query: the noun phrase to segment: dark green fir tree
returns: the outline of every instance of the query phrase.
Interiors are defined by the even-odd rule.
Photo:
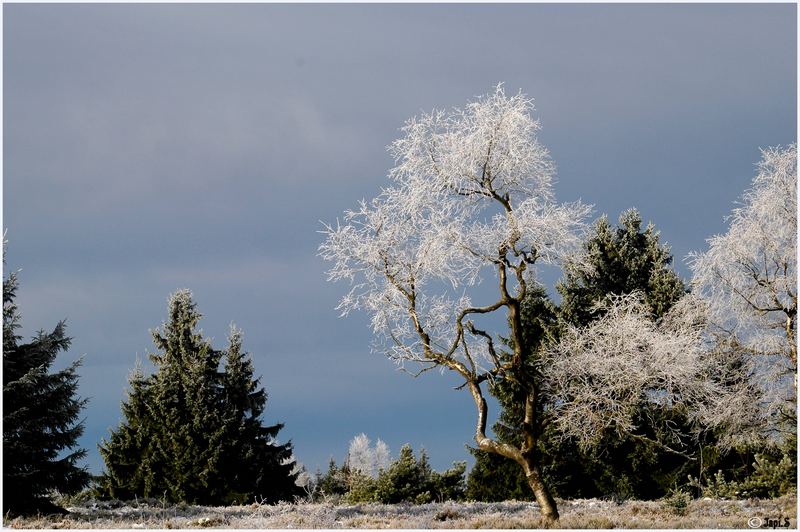
[[[543,289],[531,292],[523,303],[522,318],[531,351],[526,357],[530,371],[536,371],[538,351],[555,341],[567,325],[584,326],[600,316],[594,307],[612,295],[621,295],[639,291],[652,312],[654,319],[658,319],[687,292],[683,282],[671,268],[672,257],[668,248],[659,242],[659,234],[651,224],[643,228],[641,217],[636,210],[629,210],[620,215],[619,226],[612,227],[605,216],[597,221],[585,247],[591,268],[568,268],[556,287],[562,299],[559,307],[553,304]],[[593,451],[581,451],[575,442],[565,439],[551,426],[545,426],[538,445],[543,474],[556,495],[567,498],[611,496],[646,498],[659,497],[678,481],[684,481],[693,464],[688,440],[670,441],[669,449],[655,442],[664,440],[666,436],[659,428],[665,422],[686,424],[680,413],[643,405],[639,416],[640,438],[621,438],[611,431]],[[526,484],[520,468],[499,466],[502,460],[473,449],[476,461],[468,481],[470,497],[479,500],[528,497],[517,488]],[[518,442],[523,415],[514,394],[521,393],[514,382],[507,379],[491,383],[490,390],[500,403],[501,414],[493,429],[499,440],[513,443]],[[541,408],[547,408],[546,402],[541,402]]]
[[[48,495],[53,492],[68,494],[78,491],[89,483],[90,476],[85,469],[77,465],[87,451],[77,448],[77,441],[85,429],[78,417],[87,400],[77,397],[79,360],[60,371],[52,371],[51,368],[59,352],[68,350],[71,339],[65,335],[65,322],[59,322],[52,332],[39,331],[29,343],[23,343],[17,332],[19,326],[19,315],[15,300],[18,281],[13,272],[3,283],[3,515],[19,515],[62,511],[49,501]]]
[[[255,497],[261,501],[272,503],[299,495],[301,491],[295,484],[297,475],[292,473],[294,467],[291,444],[275,444],[275,439],[283,424],[263,426],[261,420],[267,401],[266,391],[259,385],[259,379],[255,378],[251,357],[242,351],[242,332],[232,326],[225,362],[224,389],[226,410],[221,458],[223,470],[235,472],[226,480],[229,487],[228,502],[247,502]]]
[[[509,500],[530,501],[534,500],[534,496],[518,464],[506,458],[495,453],[487,453],[468,446],[469,451],[475,456],[475,462],[467,478],[466,495],[466,500],[489,502],[497,502]]]
[[[584,246],[591,269],[571,267],[566,269],[564,277],[556,286],[561,298],[559,317],[563,322],[578,326],[586,325],[599,316],[593,307],[612,295],[623,295],[638,291],[644,296],[644,300],[656,319],[661,317],[687,292],[684,283],[671,267],[672,259],[669,247],[660,243],[658,231],[649,223],[643,230],[641,216],[636,209],[629,209],[620,216],[618,227],[611,226],[605,214],[595,223],[594,232]]]
[[[158,352],[149,356],[157,371],[146,377],[138,367],[130,378],[128,396],[122,405],[123,421],[99,447],[107,468],[100,480],[101,495],[126,500],[134,496],[166,498],[171,501],[207,504],[227,504],[237,502],[290,500],[300,492],[295,483],[290,444],[276,444],[275,438],[282,425],[263,427],[260,420],[266,401],[266,393],[258,385],[249,356],[241,352],[241,332],[234,330],[226,351],[215,350],[196,327],[201,316],[188,290],[180,290],[170,297],[168,317],[161,330],[154,331],[153,336]]]
[[[638,436],[621,438],[611,429],[597,447],[588,452],[580,451],[574,442],[564,441],[553,431],[545,433],[543,447],[550,476],[574,480],[570,485],[562,485],[563,496],[614,496],[626,498],[652,499],[663,495],[676,484],[684,482],[695,461],[691,455],[695,449],[689,438],[675,437],[673,432],[662,430],[666,423],[690,429],[683,413],[643,403],[637,415]],[[643,228],[640,214],[633,208],[620,215],[618,226],[612,227],[605,215],[595,223],[594,233],[584,245],[591,269],[568,268],[557,286],[561,299],[558,315],[561,325],[584,326],[601,316],[594,306],[612,296],[640,292],[655,321],[660,318],[687,292],[684,283],[671,267],[672,258],[669,247],[660,242],[659,233],[651,223]],[[560,440],[558,455],[575,457],[565,464],[557,455],[548,452]]]

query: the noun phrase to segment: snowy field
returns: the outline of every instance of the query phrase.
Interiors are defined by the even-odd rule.
[[[422,505],[395,505],[365,504],[357,505],[307,504],[253,505],[226,507],[208,507],[184,505],[168,506],[151,500],[132,503],[90,501],[70,509],[70,515],[6,520],[3,527],[22,528],[205,528],[263,529],[304,528],[406,528],[416,529],[439,528],[519,528],[534,529],[543,527],[536,504],[517,502],[489,503],[437,503]],[[628,501],[621,503],[599,500],[558,501],[561,517],[558,528],[782,528],[789,517],[789,528],[797,529],[795,496],[772,500],[724,501],[706,499],[694,501],[685,509],[671,507],[660,501]]]

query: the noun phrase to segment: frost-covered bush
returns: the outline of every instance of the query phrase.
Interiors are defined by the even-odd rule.
[[[584,449],[592,448],[611,429],[621,436],[630,435],[649,442],[647,437],[638,433],[637,416],[645,404],[684,410],[693,431],[710,430],[733,431],[734,420],[744,418],[754,407],[748,388],[723,385],[726,381],[738,382],[743,378],[741,368],[732,367],[730,371],[720,375],[722,360],[705,351],[703,341],[707,324],[704,303],[691,295],[684,296],[658,321],[652,320],[639,292],[625,295],[609,297],[599,308],[604,315],[584,328],[569,326],[558,343],[547,352],[544,389],[552,399],[555,424],[563,436],[575,438]],[[678,431],[679,427],[664,423],[664,431]]]

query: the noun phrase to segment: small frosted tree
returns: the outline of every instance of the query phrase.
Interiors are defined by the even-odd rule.
[[[349,446],[347,460],[347,464],[351,472],[357,472],[372,478],[376,478],[381,470],[386,470],[390,464],[390,452],[388,447],[382,440],[378,439],[373,447],[370,440],[365,433],[361,433],[352,439]]]
[[[379,439],[378,439],[374,448],[374,463],[376,471],[376,475],[382,471],[387,469],[391,463],[391,457],[389,448],[386,443]]]
[[[374,468],[374,454],[370,440],[364,433],[355,436],[349,446],[347,462],[352,471],[357,471],[367,476],[371,476]]]
[[[723,358],[717,352],[708,349],[705,341],[708,311],[702,301],[692,295],[683,296],[659,321],[653,318],[641,292],[613,297],[597,307],[603,316],[582,328],[569,326],[559,342],[546,351],[543,362],[547,369],[541,390],[552,406],[547,413],[564,436],[574,438],[585,449],[595,445],[610,429],[622,437],[634,437],[648,442],[648,436],[638,434],[637,415],[646,404],[683,411],[696,435],[705,430],[717,431],[723,446],[733,440],[757,415],[752,388],[748,386],[747,371]],[[657,428],[662,432],[686,430],[679,425],[666,421]],[[667,434],[655,441],[665,449],[670,438]]]
[[[708,251],[691,255],[692,283],[693,291],[707,301],[711,321],[721,343],[747,354],[764,390],[769,394],[765,403],[768,413],[780,412],[789,415],[793,425],[796,418],[795,409],[797,359],[797,145],[780,147],[763,150],[751,188],[744,193],[740,206],[732,210],[727,233],[710,237]]]
[[[353,310],[365,310],[372,315],[372,327],[377,339],[374,346],[403,367],[414,365],[413,375],[438,367],[456,372],[463,380],[478,410],[475,437],[479,449],[499,454],[519,463],[546,519],[558,519],[557,507],[543,481],[535,449],[542,426],[539,401],[540,378],[535,363],[527,354],[520,316],[520,304],[535,285],[534,266],[540,263],[559,265],[572,259],[581,242],[591,208],[579,202],[556,204],[552,187],[554,167],[546,149],[537,141],[538,122],[532,118],[533,102],[521,93],[508,98],[500,84],[494,92],[453,111],[435,111],[407,121],[402,136],[389,147],[397,165],[389,172],[393,184],[370,202],[362,201],[358,209],[346,213],[344,223],[326,227],[320,256],[332,262],[328,280],[349,280],[353,285],[338,307],[344,315]],[[486,435],[488,411],[482,384],[491,379],[513,379],[522,387],[518,398],[525,412],[521,445],[501,443]],[[487,302],[473,302],[470,294],[484,278],[492,278],[497,289]],[[496,349],[502,333],[515,348],[509,361],[502,361]],[[487,316],[503,312],[509,330],[493,331]]]

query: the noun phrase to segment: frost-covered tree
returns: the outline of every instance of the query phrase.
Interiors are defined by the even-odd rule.
[[[519,311],[527,291],[536,285],[535,264],[560,264],[573,260],[583,238],[590,207],[579,202],[560,204],[555,201],[552,185],[555,165],[537,138],[540,123],[532,118],[533,102],[522,93],[509,97],[500,86],[492,93],[452,111],[435,111],[407,121],[402,136],[389,147],[397,163],[390,173],[393,184],[370,202],[362,201],[358,209],[346,213],[344,223],[325,227],[326,239],[319,249],[322,257],[332,262],[328,280],[350,280],[353,286],[338,306],[344,315],[353,310],[365,310],[372,315],[372,328],[377,337],[375,346],[403,367],[416,364],[415,375],[434,368],[451,370],[463,378],[478,411],[475,438],[479,448],[510,458],[521,466],[545,518],[558,519],[557,507],[544,483],[535,449],[543,425],[538,413],[540,380],[533,361],[528,358]],[[522,385],[523,437],[520,446],[499,442],[486,435],[488,409],[482,384],[496,378],[514,379]],[[494,296],[483,295],[480,302],[471,300],[474,289],[483,279],[491,279],[497,288]],[[514,351],[508,363],[500,361],[496,347],[501,334],[513,341]],[[489,315],[503,313],[509,330],[491,330]]]
[[[3,284],[3,513],[11,515],[59,510],[48,500],[48,494],[54,490],[64,493],[75,492],[87,485],[90,477],[88,472],[77,464],[86,454],[85,450],[77,447],[77,441],[85,427],[79,416],[87,400],[77,397],[79,360],[61,370],[53,371],[52,366],[60,352],[68,349],[72,339],[66,336],[65,322],[59,322],[51,332],[40,330],[30,342],[23,342],[17,330],[20,326],[18,309],[15,300],[18,283],[16,273],[11,273]]]
[[[371,476],[374,468],[374,454],[371,448],[371,441],[363,432],[352,439],[349,446],[347,462],[352,471],[357,471],[363,474]]]
[[[282,425],[263,426],[261,420],[267,397],[254,375],[251,358],[241,350],[241,332],[233,327],[226,351],[215,350],[196,327],[201,317],[188,290],[179,290],[169,298],[168,318],[161,330],[152,331],[158,351],[149,357],[157,369],[153,375],[145,376],[140,367],[130,376],[127,400],[122,405],[123,421],[99,447],[107,469],[100,479],[100,490],[103,495],[127,500],[135,496],[166,497],[169,501],[213,504],[242,503],[256,499],[271,502],[291,500],[302,491],[295,484],[290,444],[276,444],[275,438]]]
[[[351,472],[357,472],[375,479],[381,470],[387,469],[390,464],[390,452],[388,447],[382,440],[378,439],[373,447],[370,440],[365,433],[361,433],[352,439],[349,446],[347,460],[347,464]]]
[[[386,470],[389,466],[391,462],[391,454],[388,445],[378,438],[374,448],[374,461],[376,472],[376,474],[383,470]]]
[[[747,382],[747,372],[735,364],[728,364],[714,351],[706,349],[705,334],[707,326],[707,310],[701,299],[691,295],[684,296],[659,320],[654,320],[640,292],[611,297],[599,307],[603,316],[585,327],[570,326],[558,343],[547,351],[543,363],[547,368],[542,390],[554,407],[547,412],[563,436],[574,438],[584,449],[592,446],[611,430],[621,437],[634,437],[648,442],[649,437],[640,433],[636,418],[644,403],[681,410],[695,431],[714,430],[720,434],[722,444],[732,440],[756,413],[753,393]],[[666,432],[675,431],[678,438],[683,428],[666,420],[660,428]]]
[[[751,188],[744,193],[740,206],[733,209],[727,232],[710,238],[708,251],[691,256],[693,291],[707,301],[712,323],[723,342],[749,354],[755,371],[771,395],[766,403],[795,418],[797,350],[797,146],[793,145],[762,150],[762,158]]]

